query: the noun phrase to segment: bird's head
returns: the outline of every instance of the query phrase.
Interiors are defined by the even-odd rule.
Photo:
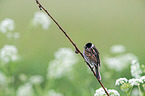
[[[94,45],[91,43],[87,43],[84,47],[85,49],[90,48]]]

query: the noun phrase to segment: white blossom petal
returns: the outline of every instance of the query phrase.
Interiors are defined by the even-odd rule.
[[[35,75],[30,77],[30,82],[33,84],[39,84],[43,82],[44,80],[44,78],[40,75]]]
[[[2,63],[8,63],[9,61],[13,61],[13,62],[17,60],[18,60],[18,51],[16,47],[17,46],[11,45],[5,45],[0,51],[0,59]]]
[[[136,86],[141,84],[142,83],[144,82],[140,79],[136,79],[132,78],[133,79],[129,79],[129,81],[130,85],[134,86],[135,85]]]
[[[118,80],[117,78],[115,85],[121,85],[125,83],[127,83],[128,80],[125,78],[119,78]]]
[[[63,76],[63,75],[67,75],[67,73],[71,71],[73,66],[78,60],[77,56],[76,55],[72,50],[73,49],[67,48],[60,48],[55,54],[55,59],[49,62],[48,68],[48,72],[47,77],[50,78],[59,78]]]
[[[51,23],[50,19],[49,19],[48,15],[43,12],[35,12],[34,17],[32,21],[32,22],[34,25],[35,26],[41,25],[43,29],[46,29],[44,30],[48,29]]]
[[[103,88],[102,87],[98,89],[95,91],[95,92],[94,96],[102,96],[106,94]],[[106,90],[108,89],[106,88],[105,88]]]
[[[143,76],[140,78],[144,83],[145,79],[145,76]]]
[[[31,84],[29,83],[25,83],[27,84],[22,85],[18,88],[17,93],[16,91],[17,96],[33,96],[34,91]]]
[[[110,96],[120,96],[120,95],[117,90],[112,89],[108,89],[110,90],[107,90]]]
[[[140,63],[136,60],[133,60],[131,64],[131,73],[132,77],[136,78],[140,78],[142,73],[142,71],[140,67]]]
[[[0,31],[3,33],[10,32],[8,31],[13,31],[15,27],[15,23],[14,20],[10,19],[11,18],[8,18],[4,19],[2,22],[1,20],[0,27]]]
[[[121,45],[113,45],[110,49],[111,53],[122,53],[126,51],[126,50],[125,46]]]

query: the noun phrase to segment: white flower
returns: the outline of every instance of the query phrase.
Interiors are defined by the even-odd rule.
[[[20,86],[17,91],[16,93],[17,95],[15,96],[33,96],[34,91],[31,84],[30,83],[26,83],[26,84]]]
[[[110,57],[108,57],[104,58],[104,60],[105,64],[109,67],[107,68],[114,69],[116,71],[121,71],[127,67],[128,67],[130,63],[132,60],[137,59],[137,58],[134,54],[130,53],[126,53],[128,54],[116,54],[116,56]],[[122,45],[115,45],[110,48],[110,49],[112,53],[121,53],[125,52],[126,48]]]
[[[42,12],[35,12],[34,17],[32,22],[35,26],[40,25],[42,25],[42,28],[46,30],[47,29],[48,29],[51,23],[50,19],[49,19],[48,15]]]
[[[7,38],[15,38],[16,39],[20,37],[20,34],[17,32],[13,32],[14,28],[15,28],[15,24],[14,20],[7,18],[3,20],[0,24],[0,30],[2,33],[6,33]]]
[[[69,65],[67,64],[72,65],[78,61],[76,55],[72,49],[70,48],[59,48],[59,49],[55,54],[55,58],[61,60],[63,64],[64,63],[65,63],[67,67]]]
[[[106,94],[103,88],[102,87],[98,89],[95,91],[95,92],[94,96],[101,96],[106,95]],[[105,88],[106,90],[108,89],[106,88]]]
[[[44,78],[40,75],[35,75],[30,77],[30,82],[33,84],[39,84],[43,82],[44,80]]]
[[[108,92],[110,96],[120,96],[120,95],[117,90],[109,89]]]
[[[115,85],[121,85],[125,83],[127,83],[128,80],[125,78],[119,78],[118,80],[117,78]]]
[[[132,78],[133,79],[129,79],[129,81],[130,85],[134,86],[134,85],[138,86],[136,85],[141,85],[139,84],[144,82],[140,79],[136,79]]]
[[[28,79],[27,78],[26,74],[21,73],[19,76],[19,79],[24,82]]]
[[[67,75],[67,73],[71,71],[74,64],[78,61],[77,57],[72,50],[73,49],[67,48],[60,48],[55,54],[55,59],[49,62],[48,68],[48,72],[47,77],[50,78],[59,78],[63,76],[63,75]]]
[[[15,22],[11,19],[9,18],[4,19],[2,22],[1,20],[0,27],[0,31],[3,33],[10,32],[8,31],[13,31],[15,26]]]
[[[10,61],[14,61],[18,60],[18,51],[16,47],[17,46],[11,45],[5,45],[0,51],[0,60],[4,63],[8,63]]]
[[[105,60],[105,64],[107,64],[110,69],[113,69],[117,71],[120,71],[124,68],[120,67],[123,65],[118,58],[112,57],[108,58],[103,59]]]
[[[142,71],[140,67],[140,63],[136,60],[133,60],[131,64],[131,73],[132,77],[136,78],[140,78],[142,76],[140,76],[142,73]]]
[[[145,76],[143,76],[140,78],[144,83],[145,79]]]
[[[20,36],[21,35],[17,32],[9,32],[6,34],[7,38],[13,38],[18,39]]]
[[[126,54],[118,55],[114,57],[106,57],[104,60],[106,65],[111,69],[113,69],[117,71],[120,71],[129,66],[130,62],[135,59],[137,59],[137,57],[133,54],[130,53]]]
[[[102,87],[98,89],[95,91],[95,92],[94,96],[106,96],[106,94],[103,88]],[[118,91],[111,89],[107,90],[107,88],[105,88],[109,94],[111,96],[120,96],[120,93],[119,95]]]
[[[0,73],[0,86],[5,86],[7,82],[7,80],[5,74],[4,75],[1,71]]]
[[[122,53],[126,51],[126,50],[125,46],[121,45],[113,45],[110,49],[111,53]]]
[[[47,95],[45,96],[65,96],[61,93],[56,92],[52,89],[50,90],[49,90]]]

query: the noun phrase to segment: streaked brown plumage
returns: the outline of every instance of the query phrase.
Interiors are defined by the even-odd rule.
[[[100,60],[99,54],[100,54],[96,47],[91,43],[87,43],[84,48],[84,50],[83,54],[85,59],[91,66],[95,67],[96,77],[101,80],[101,76],[99,72]]]

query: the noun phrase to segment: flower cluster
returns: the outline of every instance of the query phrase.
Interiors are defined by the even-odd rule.
[[[33,75],[35,76],[31,76],[30,79],[29,79],[32,84],[41,84],[44,80],[44,78],[40,75]]]
[[[109,89],[108,92],[110,95],[111,96],[120,96],[120,95],[117,90],[111,89]]]
[[[106,96],[106,94],[103,88],[102,87],[98,89],[95,91],[95,92],[94,96]],[[110,96],[120,96],[120,95],[117,90],[109,89],[107,90],[107,88],[104,89],[106,89]]]
[[[17,93],[17,96],[33,96],[35,92],[34,93],[35,86],[32,85],[40,85],[44,80],[44,78],[40,75],[34,75],[29,78],[26,78],[28,77],[24,74],[20,74],[20,78],[19,79],[23,81],[24,82],[25,82],[23,85],[19,86],[16,93]]]
[[[71,71],[73,66],[78,60],[77,56],[76,56],[72,50],[73,49],[67,48],[60,48],[55,54],[55,59],[49,62],[48,68],[48,72],[47,77],[50,78],[59,78],[63,76],[63,75],[67,75],[67,73]]]
[[[20,86],[18,89],[16,94],[18,95],[16,96],[33,96],[34,92],[32,85],[33,84],[27,83],[25,84]]]
[[[125,78],[119,78],[118,80],[117,78],[115,85],[121,85],[125,83],[127,83],[128,80]]]
[[[133,79],[129,79],[129,81],[130,85],[135,86],[139,85],[144,82],[140,79],[136,79],[132,78]]]
[[[5,33],[13,31],[15,27],[15,23],[14,20],[10,19],[11,18],[7,18],[3,20],[2,20],[0,24],[0,31],[3,33]]]
[[[118,80],[117,78],[115,85],[116,85],[120,86],[121,84],[121,90],[126,92],[132,87],[129,83],[128,85],[128,80],[125,78],[119,78]]]
[[[19,52],[16,46],[14,45],[9,45],[7,44],[0,48],[0,90],[0,96],[3,95],[9,96],[13,95],[18,96],[33,96],[42,94],[40,91],[42,86],[41,85],[44,81],[44,77],[40,75],[36,75],[30,76],[23,73],[18,76],[15,75],[18,75],[14,73],[16,72],[15,67],[16,69],[15,63],[19,58]],[[0,22],[0,34],[4,35],[5,36],[10,40],[17,39],[20,37],[20,33],[16,32],[15,31],[16,25],[14,20],[9,18],[6,18],[1,21]],[[59,74],[63,74],[66,72],[69,72],[71,70],[71,66],[78,61],[72,52],[72,50],[65,48],[67,49],[62,50],[60,50],[62,53],[59,52],[55,54],[55,56],[57,59],[56,62],[58,59],[59,58],[61,58],[60,62],[65,64],[67,63],[71,65],[66,65],[67,67],[64,67],[63,69],[61,70],[66,70],[64,69],[65,68],[67,69],[64,73],[60,70],[55,70],[62,73]],[[51,23],[50,19],[49,18],[45,13],[41,12],[36,12],[32,21],[34,25],[42,25],[42,28],[46,30],[47,29],[48,29]],[[64,96],[63,94],[53,91],[55,90],[51,90],[45,95],[48,96]],[[18,82],[15,86],[14,85],[15,82]],[[71,60],[71,59],[75,59],[76,60]],[[22,84],[23,85],[18,85],[18,84]],[[66,50],[66,54],[64,51]],[[43,95],[44,96],[45,96],[44,92]],[[63,65],[60,66],[63,67]],[[59,55],[61,56],[58,56]],[[64,55],[66,56],[63,56]],[[63,57],[65,58],[62,58]],[[70,62],[71,61],[73,62]],[[20,80],[17,80],[18,79]],[[46,90],[45,91],[46,93]],[[39,92],[36,92],[37,91]]]
[[[145,76],[143,76],[140,78],[144,83],[145,81]]]
[[[10,19],[11,18],[7,18],[3,20],[2,20],[0,24],[0,32],[3,32],[1,33],[6,34],[7,38],[15,38],[16,39],[20,37],[20,34],[18,32],[14,32],[15,27],[15,23],[14,20]]]
[[[51,23],[50,19],[49,18],[45,13],[41,12],[35,12],[32,22],[34,26],[41,25],[43,29],[46,29],[44,30],[48,29]]]
[[[121,45],[117,44],[119,45],[113,45],[110,49],[111,53],[122,53],[126,51],[126,50],[125,46]]]
[[[98,89],[95,91],[95,92],[94,96],[101,96],[105,94],[106,94],[103,88],[102,87]],[[106,88],[106,90],[107,90],[107,89]]]
[[[123,45],[113,45],[110,50],[112,54],[113,53],[114,54],[115,53],[119,53],[114,55],[116,56],[106,56],[104,59],[105,64],[109,67],[107,68],[114,69],[116,71],[120,71],[126,68],[127,67],[128,67],[132,60],[137,60],[137,58],[134,54],[130,53],[124,53],[126,49],[125,48]]]
[[[16,47],[17,46],[11,45],[5,45],[0,51],[0,60],[2,63],[3,64],[7,63],[11,61],[13,61],[13,62],[17,60],[18,60],[18,51]]]
[[[145,76],[143,76],[139,79],[135,79],[133,78],[128,80],[125,78],[121,78],[117,79],[115,85],[119,85],[118,86],[120,85],[121,90],[127,93],[128,93],[128,91],[132,88],[134,87],[132,86],[139,86],[140,84],[144,84],[143,83],[145,79]],[[144,89],[144,86],[142,85],[143,87]]]
[[[128,83],[133,86],[135,86],[139,85],[143,83],[145,79],[145,76],[143,76],[139,79],[135,79],[133,78],[128,80],[125,78],[121,78],[117,79],[115,85],[119,85],[117,86],[122,85],[125,83]]]
[[[133,60],[131,64],[131,73],[132,77],[136,78],[140,78],[142,76],[140,76],[142,73],[142,71],[140,67],[140,63],[136,60]]]

